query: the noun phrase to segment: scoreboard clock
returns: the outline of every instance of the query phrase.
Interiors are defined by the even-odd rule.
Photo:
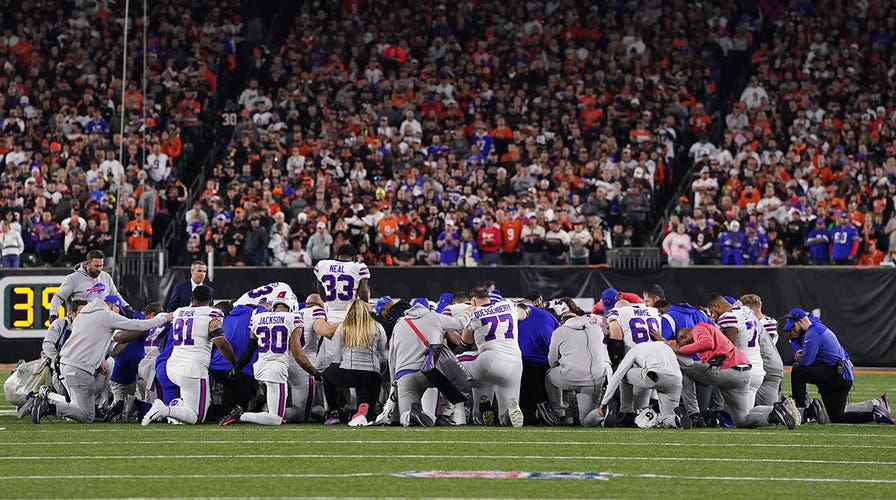
[[[0,278],[0,310],[3,316],[0,326],[0,337],[17,339],[28,338],[43,338],[50,323],[50,303],[65,276],[35,275],[33,276],[9,276]],[[58,316],[62,316],[67,312],[61,307]]]

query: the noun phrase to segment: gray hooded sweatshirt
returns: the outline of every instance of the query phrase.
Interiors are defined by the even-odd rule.
[[[396,373],[406,370],[419,370],[423,368],[427,347],[410,326],[406,320],[411,320],[429,344],[440,344],[444,341],[446,331],[456,331],[463,330],[470,322],[471,314],[467,312],[458,312],[453,317],[437,313],[418,303],[406,311],[405,316],[396,322],[391,341],[390,356],[390,375],[394,380]]]
[[[51,301],[50,310],[58,312],[60,307],[66,305],[67,300],[83,300],[90,301],[95,298],[102,299],[111,294],[120,296],[111,276],[103,270],[95,279],[86,272],[86,261],[74,266],[74,272],[66,276]]]
[[[93,374],[107,356],[115,330],[144,331],[166,323],[168,318],[163,313],[151,319],[141,320],[128,319],[112,311],[104,300],[94,300],[85,306],[72,324],[72,333],[60,352],[60,364],[65,364],[79,368]]]
[[[551,367],[559,367],[564,380],[574,385],[589,386],[594,385],[599,378],[603,376],[610,365],[605,345],[603,332],[599,325],[585,317],[574,317],[569,319],[554,331],[552,337],[549,349],[548,360]]]

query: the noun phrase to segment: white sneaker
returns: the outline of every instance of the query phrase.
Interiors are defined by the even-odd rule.
[[[363,426],[367,426],[372,424],[367,421],[366,417],[363,415],[356,415],[347,425],[352,427]]]
[[[800,426],[803,422],[803,417],[796,404],[795,400],[791,397],[783,397],[781,401],[788,413],[792,416],[794,420],[795,426]]]
[[[141,423],[144,427],[155,421],[159,421],[166,417],[167,417],[167,407],[162,400],[158,399],[153,402],[153,403],[150,409],[144,416]]]
[[[524,420],[524,415],[520,408],[518,403],[515,398],[509,398],[506,404],[508,412],[508,416],[510,420],[513,427],[522,427]]]

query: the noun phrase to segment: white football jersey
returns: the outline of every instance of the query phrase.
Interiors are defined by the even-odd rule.
[[[767,315],[758,321],[760,325],[769,336],[771,341],[773,345],[776,345],[779,335],[777,329],[777,325],[778,323],[776,319]]]
[[[257,349],[258,357],[252,368],[256,379],[277,383],[285,383],[288,376],[289,356],[289,339],[293,332],[298,329],[301,333],[303,324],[302,315],[289,312],[264,312],[253,315],[250,321],[250,329],[257,339],[258,345]]]
[[[291,310],[297,310],[298,306],[297,300],[291,286],[282,282],[272,282],[244,293],[233,305],[256,305],[263,300],[272,304],[275,300],[287,299],[290,303]]]
[[[185,306],[174,311],[171,330],[172,352],[167,365],[177,364],[181,374],[192,377],[201,378],[207,377],[211,354],[212,342],[209,338],[209,323],[214,319],[223,320],[224,315],[221,310],[208,306]]]
[[[607,323],[617,322],[623,333],[623,340],[626,352],[637,344],[649,341],[651,340],[650,331],[652,330],[661,331],[661,316],[657,309],[639,303],[626,306],[613,308],[606,315],[606,319]]]
[[[518,328],[518,322],[516,314],[516,306],[508,300],[501,300],[476,308],[469,326],[472,331],[479,352],[484,352],[490,350],[500,351],[517,357],[521,357],[517,336]]]
[[[300,344],[304,353],[312,365],[316,365],[318,353],[322,338],[315,333],[313,327],[314,322],[319,319],[327,320],[326,314],[323,308],[318,306],[312,306],[301,310],[299,313],[302,316],[303,326],[302,334],[300,338]]]
[[[326,311],[329,319],[337,320],[342,319],[350,301],[355,298],[361,279],[370,279],[370,272],[366,264],[357,262],[327,259],[319,261],[314,268],[314,272],[324,291],[324,300],[326,304]]]
[[[751,310],[741,306],[734,306],[727,312],[719,316],[717,323],[721,330],[728,328],[737,328],[738,332],[734,342],[735,346],[743,352],[751,362],[754,370],[758,370],[762,369],[762,359],[760,351],[760,328],[759,324]]]
[[[160,348],[159,346],[160,342],[158,337],[165,329],[167,325],[163,325],[149,330],[146,334],[144,342],[144,358],[154,358],[158,356],[160,352]]]

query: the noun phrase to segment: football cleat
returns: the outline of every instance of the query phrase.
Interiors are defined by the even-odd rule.
[[[483,425],[490,426],[495,424],[495,412],[492,404],[490,400],[487,396],[481,396],[479,404],[479,407],[483,424]]]
[[[369,409],[369,403],[361,403],[358,408],[357,412],[353,416],[347,425],[353,427],[370,425],[366,417]]]
[[[37,424],[41,423],[41,418],[49,412],[49,408],[50,404],[47,398],[50,389],[46,386],[41,386],[37,394],[33,396],[34,401],[31,414],[33,424]]]
[[[684,406],[677,406],[674,410],[676,417],[676,422],[679,428],[686,429],[690,429],[694,426],[691,418],[688,414]]]
[[[512,426],[515,427],[522,427],[524,422],[524,415],[517,402],[516,398],[509,398],[506,405],[508,412],[508,416]]]
[[[338,410],[334,410],[329,412],[326,420],[324,421],[324,425],[336,425],[341,423],[341,421]]]
[[[240,418],[244,411],[241,406],[235,405],[229,414],[224,417],[220,424],[222,426],[227,426],[237,424],[240,422]]]
[[[118,421],[121,417],[122,413],[124,412],[125,404],[124,400],[118,400],[110,407],[108,409],[103,417],[102,422],[109,422]]]
[[[537,404],[536,415],[546,424],[552,426],[557,426],[560,422],[560,417],[554,409],[550,405],[548,401],[543,401]]]
[[[829,418],[820,400],[816,399],[812,399],[807,407],[806,407],[804,416],[806,421],[813,420],[819,424],[822,425],[826,424],[830,422]]]
[[[446,415],[442,414],[444,415],[439,415],[434,424],[436,426],[453,426],[460,425],[454,420],[453,416]]]
[[[168,415],[168,406],[160,399],[156,399],[153,403],[151,407],[144,416],[141,423],[144,427],[155,421],[160,421]]]
[[[699,411],[690,415],[691,422],[693,428],[706,428],[707,426],[703,416]]]
[[[873,417],[875,422],[880,423],[892,425],[896,425],[896,418],[885,408],[881,405],[873,407]]]
[[[781,402],[774,403],[772,411],[769,415],[769,423],[785,425],[789,430],[793,430],[796,425],[793,417]]]
[[[880,396],[881,397],[875,398],[877,404],[874,406],[882,406],[888,413],[892,413],[887,393],[885,393]]]
[[[615,399],[611,399],[606,406],[603,424],[604,427],[615,427],[617,424],[619,413],[619,403]]]
[[[424,411],[421,404],[416,402],[412,404],[410,412],[410,420],[411,424],[416,424],[425,427],[432,427],[434,423],[433,419],[427,414]]]
[[[803,422],[803,417],[797,406],[796,401],[792,397],[782,396],[781,398],[781,402],[784,407],[794,420],[795,426],[800,426]]]
[[[35,401],[34,396],[34,392],[29,392],[25,397],[25,401],[17,410],[16,414],[17,418],[21,419],[26,415],[31,415],[32,411]]]

